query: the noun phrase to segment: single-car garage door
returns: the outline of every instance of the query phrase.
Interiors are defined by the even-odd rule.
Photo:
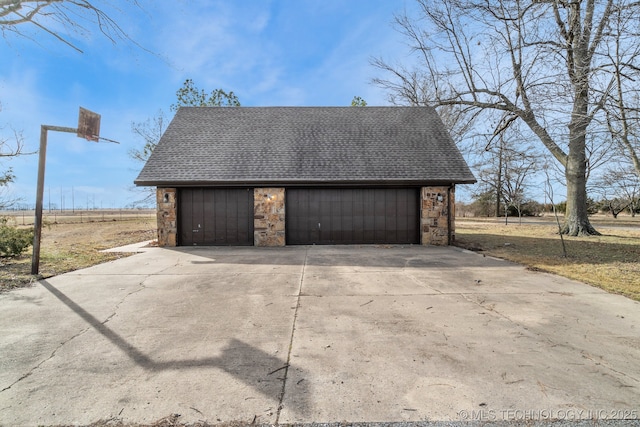
[[[288,188],[286,192],[286,234],[287,244],[394,244],[419,243],[419,188],[374,189],[316,189]]]
[[[253,245],[253,189],[223,189],[201,188],[184,188],[179,191],[179,210],[178,214],[179,230],[179,245],[187,246],[198,245]]]

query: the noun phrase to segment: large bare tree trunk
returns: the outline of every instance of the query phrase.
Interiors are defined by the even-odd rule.
[[[569,151],[566,157],[565,172],[567,191],[567,201],[564,225],[561,230],[562,234],[574,236],[583,235],[600,235],[590,224],[587,208],[587,193],[586,188],[587,178],[586,135],[590,121],[588,113],[588,79],[582,73],[586,66],[578,68],[574,76],[576,86],[574,103],[569,126]],[[582,59],[584,56],[578,56],[578,60]]]
[[[586,163],[584,159],[580,160],[578,156],[570,156],[567,161],[567,165],[565,174],[567,190],[567,200],[565,218],[564,224],[561,230],[562,234],[574,236],[583,235],[599,235],[600,233],[596,231],[590,223],[587,210],[587,197],[585,171]]]

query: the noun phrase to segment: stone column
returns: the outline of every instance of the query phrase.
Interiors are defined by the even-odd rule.
[[[254,188],[254,246],[285,246],[285,188]]]
[[[436,186],[438,187],[423,187],[421,190],[421,241],[422,245],[448,245],[452,243],[455,235],[454,218],[454,199],[455,187]]]
[[[175,188],[157,188],[157,216],[158,246],[163,247],[173,247],[177,246],[177,192]]]

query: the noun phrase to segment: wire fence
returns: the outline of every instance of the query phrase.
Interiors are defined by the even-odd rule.
[[[152,209],[104,209],[102,210],[76,210],[72,211],[48,210],[43,211],[43,223],[47,224],[104,222],[111,221],[126,221],[155,218],[157,212]],[[0,217],[5,218],[8,224],[19,226],[34,225],[35,215],[35,210],[23,210],[21,211],[0,211]]]

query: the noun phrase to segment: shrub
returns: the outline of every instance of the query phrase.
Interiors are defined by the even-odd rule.
[[[21,254],[33,243],[33,229],[19,229],[15,226],[7,225],[7,218],[0,218],[0,256],[16,256]]]

